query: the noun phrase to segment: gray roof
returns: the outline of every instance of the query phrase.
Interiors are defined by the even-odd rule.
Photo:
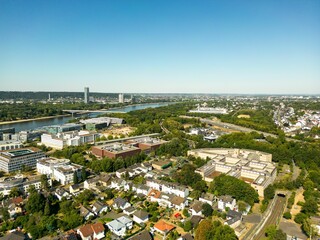
[[[114,204],[115,204],[120,207],[120,206],[124,206],[127,202],[128,201],[122,198],[119,197],[114,200]]]
[[[130,240],[153,240],[153,239],[150,233],[146,230],[143,231],[137,234],[136,235],[129,238],[127,239]]]
[[[148,212],[141,210],[137,210],[137,211],[133,213],[133,215],[141,219],[145,219],[148,218],[149,215]]]
[[[224,202],[227,203],[231,203],[234,199],[232,196],[228,195],[222,195],[224,196],[220,196],[219,199],[219,200]]]
[[[194,240],[194,239],[190,233],[187,233],[181,236],[183,240]]]
[[[130,213],[131,212],[135,211],[135,208],[132,206],[129,207],[123,210]]]
[[[14,231],[16,232],[9,233],[9,234],[5,236],[0,238],[2,240],[22,240],[27,239],[25,234],[19,231]]]

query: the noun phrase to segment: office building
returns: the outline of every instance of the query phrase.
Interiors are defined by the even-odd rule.
[[[7,140],[9,141],[0,141],[0,151],[10,150],[15,149],[22,148],[23,146],[21,142],[19,141]]]
[[[214,177],[224,174],[238,178],[249,184],[258,192],[259,196],[264,196],[264,189],[274,182],[277,173],[276,166],[272,161],[272,156],[271,154],[253,150],[243,149],[230,149],[220,148],[214,149],[206,148],[204,149],[195,149],[187,151],[189,155],[206,159],[210,159],[205,165],[195,170],[195,172],[200,174],[204,180],[209,182],[213,181]]]
[[[45,157],[45,154],[39,149],[32,147],[29,148],[23,148],[12,150],[8,150],[0,152],[0,170],[1,170],[8,173],[16,171],[21,170],[23,166],[32,168],[36,168],[37,160]]]
[[[77,131],[63,132],[55,134],[42,134],[41,137],[41,144],[45,145],[45,146],[54,148],[55,149],[60,149],[60,150],[67,146],[79,146],[88,143],[94,143],[99,134],[81,130],[82,131]]]
[[[91,131],[98,130],[109,127],[111,123],[112,124],[123,124],[126,122],[122,119],[120,118],[102,117],[98,117],[100,118],[96,118],[84,119],[80,120],[80,123],[85,124],[85,129]]]
[[[88,104],[89,102],[89,87],[85,87],[84,90],[84,103]]]
[[[101,157],[116,158],[120,157],[124,158],[136,155],[140,153],[141,151],[141,149],[137,147],[131,146],[133,145],[129,145],[118,143],[113,143],[104,145],[98,146],[96,146],[92,147],[92,153],[97,156]]]
[[[77,164],[72,163],[71,164],[69,159],[44,158],[37,161],[37,172],[41,174],[44,174],[49,176],[49,178],[53,179],[59,182],[63,185],[73,183],[74,177],[74,173],[76,173],[79,180],[80,177],[81,179],[81,174],[82,166]]]

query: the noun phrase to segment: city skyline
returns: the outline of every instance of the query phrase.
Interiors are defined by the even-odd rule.
[[[203,1],[199,3],[188,1],[123,1],[115,2],[93,1],[17,1],[0,1],[0,48],[0,78],[2,91],[65,91],[82,92],[84,86],[90,87],[90,92],[139,93],[177,93],[246,94],[320,94],[320,85],[320,1],[266,1],[257,3],[252,1]]]

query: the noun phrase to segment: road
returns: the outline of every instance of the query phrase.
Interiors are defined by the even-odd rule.
[[[259,240],[264,238],[265,231],[268,226],[273,225],[278,225],[279,223],[279,221],[283,213],[286,202],[286,197],[276,196],[274,207],[270,213],[269,217],[268,215],[267,217],[257,230],[257,232],[250,238],[246,238],[249,240]]]

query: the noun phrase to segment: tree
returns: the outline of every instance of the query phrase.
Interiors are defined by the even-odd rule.
[[[186,217],[189,217],[190,215],[187,209],[185,208],[184,208],[182,213],[184,213],[182,214]]]
[[[51,211],[50,210],[50,204],[49,200],[47,200],[44,208],[44,214],[45,216],[49,216]]]
[[[10,215],[8,211],[8,208],[3,208],[5,207],[1,208],[1,212],[2,218],[5,222],[6,221],[10,219]]]
[[[307,198],[303,206],[302,207],[302,212],[303,212],[308,215],[313,215],[317,213],[318,211],[318,206],[317,201],[313,198]]]
[[[207,219],[205,219],[201,221],[198,226],[195,233],[195,240],[207,240],[206,236],[207,234],[212,228],[213,227],[211,221]]]
[[[36,192],[33,192],[29,197],[26,206],[27,211],[31,213],[40,212],[38,211],[43,211],[43,210],[45,206],[45,200],[44,196],[40,193]]]
[[[275,189],[274,184],[273,186],[272,184],[268,186],[264,191],[264,198],[270,200],[268,199],[273,199],[273,198],[275,194]]]
[[[301,212],[299,213],[295,216],[294,221],[299,224],[302,224],[304,220],[305,220],[309,217],[307,215]]]
[[[202,213],[205,214],[203,215],[207,217],[212,216],[213,210],[210,204],[206,203],[205,202],[202,206]]]
[[[283,216],[285,219],[291,219],[292,217],[291,213],[288,211],[284,213]]]
[[[185,230],[183,231],[189,232],[192,228],[192,224],[190,220],[187,220],[184,225],[183,229]]]
[[[13,187],[10,192],[9,195],[9,197],[17,197],[21,195],[21,191],[16,187]]]
[[[216,191],[219,195],[230,195],[236,198],[237,201],[241,200],[247,202],[251,207],[254,203],[259,201],[259,196],[255,189],[250,186],[250,185],[243,181],[234,177],[223,174],[220,175],[214,178],[210,185],[210,189],[211,193]]]
[[[275,225],[271,225],[267,227],[265,234],[268,238],[270,240],[285,240],[287,239],[286,235],[282,230],[278,229],[277,228]]]
[[[76,170],[73,174],[73,183],[76,184],[79,182],[78,177],[77,171]]]
[[[48,178],[47,175],[43,174],[41,176],[40,182],[41,180],[41,186],[44,190],[48,191],[50,186],[48,182]]]
[[[83,180],[84,182],[87,178],[87,173],[85,168],[82,168],[81,173],[82,182]]]

